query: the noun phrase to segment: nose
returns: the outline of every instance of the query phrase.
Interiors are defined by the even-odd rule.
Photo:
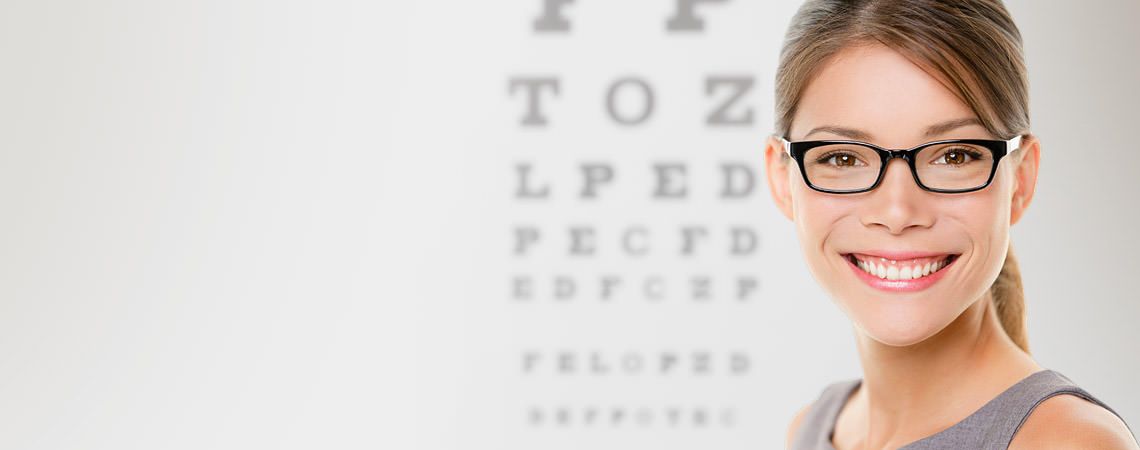
[[[933,208],[930,207],[930,193],[919,187],[906,161],[898,157],[889,161],[879,186],[870,192],[862,206],[861,222],[868,227],[882,227],[892,234],[897,235],[912,227],[926,228],[932,226],[934,219]]]

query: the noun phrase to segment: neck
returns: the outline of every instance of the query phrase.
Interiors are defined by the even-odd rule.
[[[1009,338],[1002,328],[991,298],[988,293],[937,334],[917,344],[901,347],[886,345],[857,331],[857,344],[864,373],[863,381],[852,400],[854,423],[865,444],[861,448],[895,448],[938,432],[965,418],[1006,389],[1041,368]]]

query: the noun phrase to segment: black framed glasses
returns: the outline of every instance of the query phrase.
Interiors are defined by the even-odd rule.
[[[924,190],[941,193],[965,193],[983,189],[991,183],[1001,159],[1021,147],[1022,134],[1007,140],[970,139],[951,139],[928,142],[909,149],[888,149],[864,142],[851,140],[817,140],[792,142],[781,136],[785,152],[796,161],[805,180],[812,189],[825,193],[848,194],[867,192],[879,186],[889,162],[894,158],[902,158],[907,162],[916,183]]]

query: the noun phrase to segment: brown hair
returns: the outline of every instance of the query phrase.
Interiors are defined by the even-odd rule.
[[[1020,33],[1001,0],[808,0],[798,10],[789,27],[781,53],[775,82],[776,128],[779,135],[788,136],[797,106],[805,87],[829,58],[847,46],[878,42],[900,53],[935,77],[967,104],[990,133],[1005,140],[1029,131],[1028,83]],[[1012,341],[1024,351],[1029,351],[1025,328],[1025,307],[1020,271],[1010,245],[1000,273],[989,290],[1003,328]]]

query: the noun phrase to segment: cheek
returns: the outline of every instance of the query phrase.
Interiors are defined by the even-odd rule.
[[[998,199],[987,192],[979,192],[972,194],[965,194],[958,197],[948,197],[943,199],[940,206],[943,213],[971,224],[982,224],[994,222],[998,214],[996,210]]]
[[[800,185],[792,188],[793,206],[798,228],[804,245],[817,248],[822,244],[836,222],[845,216],[851,214],[851,199],[825,194],[812,190],[805,185]]]
[[[1010,201],[1003,185],[995,184],[992,190],[988,189],[959,197],[945,197],[939,205],[939,220],[945,223],[935,227],[948,233],[958,234],[960,238],[968,239],[968,257],[964,260],[956,280],[962,301],[970,301],[981,296],[997,277],[1003,265],[1006,250],[1009,244],[1009,221]]]
[[[831,250],[827,247],[834,244],[831,239],[842,222],[851,222],[845,218],[855,217],[855,199],[821,193],[804,186],[793,190],[795,216],[799,243],[801,251],[808,263],[809,268],[818,281],[825,284],[832,283],[831,278],[836,275],[833,271],[837,263],[828,260]]]
[[[995,182],[992,188],[966,195],[945,198],[941,206],[943,218],[952,218],[963,231],[972,237],[977,245],[989,245],[1000,244],[1006,241],[1009,229],[1010,209],[1010,199],[1003,185]]]

